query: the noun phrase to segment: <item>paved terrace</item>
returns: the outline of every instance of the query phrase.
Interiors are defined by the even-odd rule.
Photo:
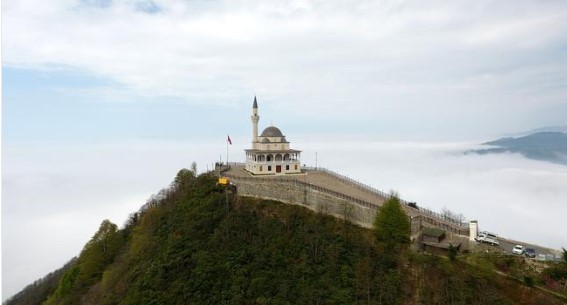
[[[390,197],[388,194],[349,178],[323,168],[304,168],[303,173],[295,175],[284,175],[254,176],[245,171],[244,164],[234,163],[226,173],[227,176],[257,179],[296,180],[301,183],[306,183],[315,186],[319,191],[323,191],[335,195],[337,192],[342,198],[349,197],[362,204],[376,209],[381,206],[386,199]],[[468,235],[468,226],[449,219],[438,213],[423,208],[415,209],[408,206],[408,202],[401,200],[406,213],[412,218],[412,225],[432,225],[459,234]],[[415,221],[419,222],[414,224]]]

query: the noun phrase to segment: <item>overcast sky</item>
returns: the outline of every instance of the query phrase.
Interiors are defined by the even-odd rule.
[[[439,209],[455,202],[474,186],[504,202],[524,202],[512,215],[539,217],[525,221],[559,220],[543,210],[560,208],[567,199],[565,192],[565,166],[526,160],[518,156],[456,156],[454,152],[481,141],[546,126],[567,125],[567,1],[267,1],[3,0],[2,5],[2,134],[2,193],[3,299],[28,283],[58,267],[78,252],[106,217],[120,224],[152,194],[169,183],[179,168],[197,160],[202,171],[225,151],[226,133],[232,135],[234,160],[243,159],[242,149],[250,142],[250,109],[254,95],[258,95],[262,128],[272,124],[281,128],[295,147],[304,150],[305,163],[311,163],[316,150],[325,166],[363,179],[383,190],[397,189],[403,196]],[[470,217],[485,217],[489,225],[513,238],[514,228],[470,209],[472,201],[453,205]],[[558,247],[566,242],[554,229],[543,229],[527,239]],[[537,199],[542,193],[549,207],[531,206],[521,198]],[[389,176],[377,175],[387,165]],[[433,191],[441,186],[454,192]],[[506,203],[505,211],[515,210]]]

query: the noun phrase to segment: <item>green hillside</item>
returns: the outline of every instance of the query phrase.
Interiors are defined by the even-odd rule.
[[[375,230],[363,229],[332,217],[318,214],[301,207],[271,201],[227,195],[216,183],[215,177],[207,173],[196,177],[190,170],[181,170],[169,189],[162,191],[131,217],[123,229],[105,220],[78,257],[62,269],[35,283],[10,300],[6,304],[184,304],[564,304],[561,300],[539,290],[497,274],[487,267],[479,267],[462,258],[452,259],[410,252],[407,237],[396,234],[410,229],[398,215],[394,199],[387,211],[396,217],[377,219]]]

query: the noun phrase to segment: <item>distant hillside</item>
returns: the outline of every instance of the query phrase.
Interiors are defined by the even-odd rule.
[[[529,277],[526,285],[493,272],[494,265],[508,270],[524,261],[519,258],[494,257],[490,262],[476,255],[461,256],[454,260],[411,252],[403,242],[393,248],[391,243],[382,242],[388,235],[380,235],[395,226],[395,222],[376,231],[361,228],[329,216],[318,214],[301,207],[270,201],[227,195],[217,186],[214,175],[204,174],[197,177],[190,170],[181,170],[170,188],[161,191],[137,212],[131,215],[123,230],[105,220],[78,257],[57,273],[37,282],[10,300],[6,304],[272,304],[547,304],[563,304],[561,300],[530,286],[544,281]],[[549,283],[562,287],[562,283],[549,278]]]
[[[513,138],[502,138],[494,141],[483,143],[484,145],[497,146],[497,147],[475,150],[471,152],[481,154],[502,153],[506,152],[513,153],[517,153],[521,154],[527,158],[563,164],[567,165],[567,134],[560,132],[539,132],[528,136]]]

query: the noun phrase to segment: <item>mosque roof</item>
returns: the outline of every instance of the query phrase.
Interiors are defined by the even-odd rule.
[[[283,137],[283,136],[282,132],[278,128],[274,126],[270,126],[265,129],[264,130],[261,135],[261,137]]]

